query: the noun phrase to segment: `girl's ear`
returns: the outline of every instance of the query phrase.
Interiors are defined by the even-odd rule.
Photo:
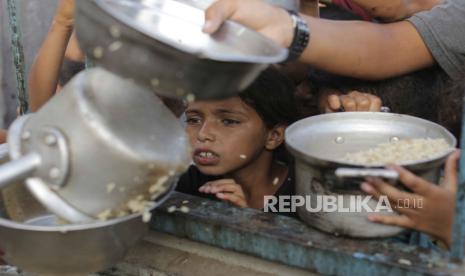
[[[269,130],[267,140],[265,146],[266,150],[274,150],[280,146],[284,141],[286,125],[278,125]]]

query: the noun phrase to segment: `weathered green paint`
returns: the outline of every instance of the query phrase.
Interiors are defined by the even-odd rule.
[[[211,201],[175,192],[153,216],[152,227],[157,230],[204,243],[257,256],[266,259],[324,274],[339,275],[450,275],[457,266],[450,262],[445,254],[383,239],[377,240],[371,240],[351,239],[330,235],[313,229],[296,219],[261,212],[257,210],[237,208],[225,203]],[[184,206],[189,208],[189,214],[178,211],[168,214],[167,209],[171,206]],[[402,259],[411,261],[411,265],[398,263]],[[188,200],[187,205],[181,202]]]
[[[15,68],[17,93],[18,97],[20,110],[20,114],[24,114],[28,112],[28,107],[26,82],[25,63],[23,47],[22,42],[22,36],[17,9],[16,0],[8,0],[7,6],[8,8],[9,22],[11,39],[13,59]]]

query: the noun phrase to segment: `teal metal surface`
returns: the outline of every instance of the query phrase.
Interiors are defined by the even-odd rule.
[[[8,13],[10,30],[12,51],[15,70],[16,76],[16,82],[17,92],[19,103],[20,113],[21,115],[27,113],[28,109],[27,93],[26,82],[25,63],[23,47],[22,42],[22,35],[20,26],[20,22],[18,14],[17,5],[17,0],[7,0]]]
[[[465,239],[465,154],[462,150],[459,167],[459,185],[457,191],[456,211],[454,224],[453,231],[453,244],[451,249],[452,259],[459,261],[463,261],[464,257]],[[462,120],[462,126],[461,143],[460,148],[464,150],[465,144],[465,99],[464,102],[464,114]]]
[[[448,256],[443,253],[424,249],[391,240],[366,240],[338,237],[317,231],[296,219],[271,214],[252,209],[236,208],[226,203],[207,200],[175,192],[154,214],[151,224],[153,229],[215,246],[256,256],[269,260],[327,275],[447,275],[456,274],[458,266],[449,262]],[[175,207],[177,211],[170,213]]]

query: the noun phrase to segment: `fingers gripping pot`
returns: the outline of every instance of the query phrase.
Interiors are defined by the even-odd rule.
[[[281,62],[287,57],[287,51],[259,33],[231,21],[226,21],[214,35],[208,35],[202,31],[205,16],[203,10],[188,4],[173,0],[137,0],[133,1],[121,0],[76,1],[76,33],[80,46],[94,63],[126,78],[130,78],[164,96],[183,99],[210,99],[231,97],[247,87],[269,64]]]
[[[358,196],[367,196],[358,188],[364,176],[376,176],[391,179],[396,179],[398,173],[378,167],[362,166],[342,161],[346,154],[371,149],[382,143],[386,143],[396,140],[423,138],[443,138],[451,148],[438,156],[407,163],[400,164],[422,177],[434,183],[438,182],[441,167],[447,157],[454,149],[456,142],[454,136],[443,127],[431,122],[411,116],[387,113],[355,112],[345,112],[320,115],[307,118],[299,121],[290,126],[286,131],[286,145],[288,149],[296,159],[296,191],[298,195],[309,196],[313,211],[309,212],[305,206],[298,207],[299,216],[311,226],[327,232],[356,237],[386,237],[395,235],[403,231],[403,228],[373,223],[367,220],[367,214],[370,210],[363,208],[354,208],[350,210],[350,200],[356,200]],[[318,211],[317,207],[318,200],[323,201],[322,196],[337,196],[338,204],[342,203],[342,209],[329,212]],[[373,212],[378,208],[378,200],[371,199],[366,203]],[[392,214],[386,210],[379,213]],[[339,178],[350,176],[357,178]]]
[[[118,77],[102,69],[91,69],[80,74],[58,94],[36,113],[19,118],[10,129],[8,138],[10,157],[16,164],[20,164],[18,174],[22,171],[20,177],[27,177],[26,184],[33,195],[52,212],[71,222],[82,222],[104,217],[122,216],[130,212],[142,211],[141,200],[153,198],[158,199],[171,190],[178,175],[185,170],[190,162],[190,150],[188,140],[176,117],[171,113],[153,93]],[[0,172],[0,181],[5,179]]]

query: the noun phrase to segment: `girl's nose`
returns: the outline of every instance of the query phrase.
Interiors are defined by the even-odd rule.
[[[212,127],[210,123],[206,122],[205,121],[198,133],[198,140],[202,142],[210,141],[214,141],[215,139],[215,135]]]

